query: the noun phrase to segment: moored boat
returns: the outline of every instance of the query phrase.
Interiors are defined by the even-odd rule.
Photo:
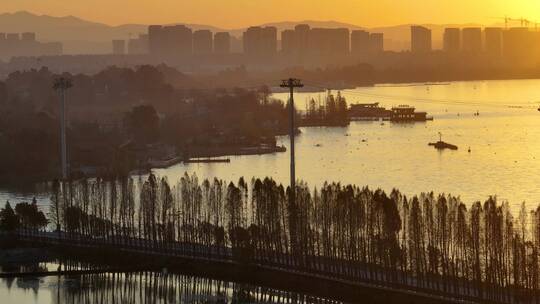
[[[442,134],[443,133],[439,132],[439,141],[438,141],[434,143],[430,143],[427,145],[432,146],[434,146],[436,149],[441,150],[447,149],[454,150],[458,150],[458,146],[442,141]]]

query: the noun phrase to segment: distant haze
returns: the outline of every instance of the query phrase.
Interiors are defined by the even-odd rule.
[[[39,41],[59,41],[64,43],[64,51],[68,54],[92,54],[109,53],[111,49],[111,39],[127,39],[147,32],[147,24],[130,24],[115,26],[84,20],[73,16],[61,17],[54,17],[46,15],[38,15],[23,11],[18,12],[0,14],[0,32],[36,32]],[[407,48],[410,37],[410,24],[382,27],[368,28],[358,25],[334,21],[325,21],[303,20],[305,21],[267,23],[262,25],[276,26],[280,30],[292,28],[298,23],[306,23],[313,27],[326,27],[330,28],[343,27],[351,29],[366,29],[373,32],[381,32],[385,34],[386,44],[387,49],[399,51]],[[437,48],[440,44],[442,33],[445,27],[454,26],[460,27],[469,26],[482,26],[478,24],[444,24],[442,25],[426,25],[433,30],[434,47]],[[240,37],[245,28],[237,28],[229,29],[219,28],[211,25],[183,23],[180,21],[176,22],[185,24],[195,30],[200,29],[208,29],[214,32],[219,31],[230,31],[233,35]],[[259,22],[252,25],[261,25]]]
[[[495,0],[327,0],[273,0],[269,1],[255,0],[202,0],[192,1],[170,0],[83,0],[70,1],[58,0],[2,0],[0,4],[0,12],[14,12],[24,10],[36,13],[57,16],[66,16],[71,15],[112,25],[129,24],[174,23],[179,21],[187,23],[210,24],[225,28],[243,28],[252,24],[267,23],[283,20],[295,21],[306,20],[333,20],[370,27],[376,27],[400,24],[416,23],[429,24],[466,23],[470,22],[487,24],[495,22],[494,18],[507,16],[517,18],[540,19],[540,0],[515,0],[511,1]]]

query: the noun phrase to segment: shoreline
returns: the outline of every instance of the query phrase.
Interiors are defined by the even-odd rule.
[[[146,164],[139,167],[132,168],[128,173],[130,175],[144,174],[156,169],[166,169],[178,164],[194,159],[201,158],[210,158],[234,156],[240,156],[263,155],[278,153],[284,153],[287,149],[283,146],[270,146],[266,147],[258,146],[243,146],[241,147],[211,149],[203,149],[186,157],[180,156],[178,155],[172,158],[164,160],[150,160],[151,165]],[[23,186],[21,187],[42,183],[48,183],[58,177],[56,176],[43,174],[32,176],[13,175],[8,173],[4,175],[0,175],[0,183],[4,186],[15,186],[13,187]],[[100,174],[93,174],[91,175],[84,175],[85,178],[91,178]],[[84,176],[78,176],[77,172],[73,172],[76,180],[77,179]]]
[[[75,262],[98,264],[105,268],[90,270],[57,271],[34,273],[25,273],[0,275],[0,277],[34,277],[52,276],[66,274],[80,275],[109,272],[143,272],[147,271],[162,272],[165,268],[171,275],[185,275],[231,282],[249,284],[335,300],[351,303],[356,303],[365,301],[376,304],[391,303],[402,303],[406,301],[413,303],[456,303],[452,299],[440,297],[438,295],[411,291],[405,289],[389,288],[362,282],[352,282],[321,276],[310,276],[285,269],[273,267],[261,266],[249,263],[227,262],[203,258],[173,257],[157,255],[151,260],[146,255],[129,252],[125,252],[120,259],[115,248],[104,248],[96,250],[85,248],[71,248],[60,246],[54,247],[45,247],[59,258],[70,259]]]
[[[386,80],[376,81],[372,84],[354,85],[342,85],[338,87],[328,86],[330,87],[327,89],[317,88],[308,86],[296,92],[301,94],[308,93],[325,93],[328,89],[338,91],[347,91],[362,88],[392,87],[399,86],[407,87],[410,86],[431,86],[450,85],[454,83],[469,82],[499,81],[537,80],[540,80],[540,75],[536,76],[510,77],[511,78],[503,77],[494,77],[490,78],[482,77],[471,79],[455,78],[457,79],[434,79],[412,80]],[[288,91],[284,91],[279,88],[270,87],[272,90],[272,94],[288,94]]]

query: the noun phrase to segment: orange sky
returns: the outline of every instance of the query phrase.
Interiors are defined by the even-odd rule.
[[[71,1],[61,0],[0,0],[0,12],[11,12],[26,10],[40,14],[47,14],[56,16],[73,15],[86,19],[114,25],[129,23],[167,23],[178,22],[207,24],[227,28],[237,28],[249,25],[277,21],[299,21],[304,19],[341,21],[363,26],[392,25],[406,23],[454,23],[475,22],[488,24],[502,22],[493,17],[502,17],[506,15],[518,18],[524,17],[533,20],[540,20],[540,0],[363,0],[195,0],[75,0]]]

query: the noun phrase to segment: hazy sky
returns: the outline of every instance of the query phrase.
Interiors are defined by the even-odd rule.
[[[26,10],[36,13],[58,16],[73,15],[87,19],[115,25],[127,23],[167,23],[178,22],[208,24],[228,28],[234,28],[274,21],[299,21],[304,19],[341,21],[363,26],[392,25],[406,23],[452,23],[475,22],[488,24],[502,22],[494,17],[502,17],[506,15],[517,18],[523,17],[533,20],[540,20],[540,0],[71,0],[0,0],[0,12],[11,12]]]

